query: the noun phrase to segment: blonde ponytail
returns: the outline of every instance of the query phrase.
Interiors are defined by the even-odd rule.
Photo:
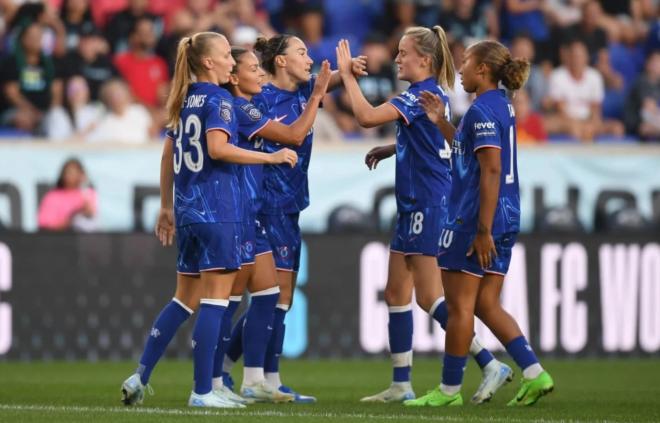
[[[435,53],[439,55],[438,62],[441,63],[438,70],[437,77],[438,81],[443,85],[453,89],[455,80],[455,67],[446,34],[444,30],[441,26],[437,25],[432,28],[440,41]]]
[[[213,32],[201,32],[195,34],[190,37],[183,37],[179,42],[177,49],[177,53],[173,78],[169,96],[167,102],[167,128],[174,129],[177,125],[179,120],[179,116],[186,96],[189,84],[193,82],[194,76],[202,70],[201,61],[201,57],[206,54],[210,48],[210,41],[215,38],[219,37],[224,38],[221,34]]]
[[[449,88],[454,88],[455,73],[453,59],[449,47],[445,32],[441,27],[436,25],[431,29],[424,27],[410,27],[404,32],[404,36],[409,36],[415,40],[415,49],[421,55],[430,57],[431,61],[431,70],[439,84]]]
[[[192,41],[192,37],[183,37],[179,42],[177,49],[175,68],[171,87],[167,102],[167,127],[173,129],[177,126],[181,109],[183,104],[184,99],[187,93],[188,85],[192,82],[190,68],[188,61],[188,49]]]

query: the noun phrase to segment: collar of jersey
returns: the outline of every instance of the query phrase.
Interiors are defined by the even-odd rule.
[[[413,83],[410,86],[410,88],[421,86],[430,85],[434,86],[438,85],[436,79],[432,76],[424,80]]]

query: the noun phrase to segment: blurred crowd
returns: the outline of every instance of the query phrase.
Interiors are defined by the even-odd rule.
[[[499,39],[510,47],[514,56],[526,57],[534,64],[527,86],[512,98],[517,112],[519,142],[573,141],[588,142],[605,140],[660,141],[660,5],[658,0],[215,0],[54,0],[34,1],[0,0],[0,137],[40,136],[51,140],[142,143],[159,138],[163,132],[166,101],[177,42],[183,36],[202,30],[221,31],[234,45],[251,46],[259,35],[269,36],[283,32],[297,34],[306,42],[316,66],[328,58],[335,65],[335,46],[340,38],[348,38],[354,54],[368,55],[368,75],[359,81],[368,101],[378,105],[407,86],[396,79],[395,57],[399,38],[406,27],[442,25],[450,36],[453,58],[458,68],[464,49],[473,42],[485,38]],[[358,127],[342,90],[338,90],[324,99],[324,111],[315,127],[321,137],[350,140],[392,134],[392,126],[366,130]],[[467,110],[471,100],[458,80],[450,96],[455,120]]]

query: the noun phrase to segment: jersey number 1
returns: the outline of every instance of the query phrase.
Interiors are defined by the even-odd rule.
[[[515,179],[514,172],[514,145],[515,129],[513,125],[509,128],[509,149],[510,155],[509,168],[509,172],[505,176],[505,183],[510,184],[514,183]]]

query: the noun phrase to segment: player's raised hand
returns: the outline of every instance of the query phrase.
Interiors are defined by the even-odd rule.
[[[365,163],[370,170],[375,169],[380,161],[389,157],[396,153],[394,144],[388,146],[376,147],[370,150],[365,157]]]
[[[419,98],[420,105],[421,105],[428,117],[432,122],[436,123],[443,119],[445,115],[445,104],[439,96],[428,91],[422,91],[422,92]]]
[[[173,210],[170,208],[161,208],[158,216],[155,228],[155,233],[157,237],[163,246],[167,246],[172,245],[173,239],[175,232]]]
[[[328,86],[332,75],[332,72],[330,68],[330,64],[328,60],[324,60],[322,63],[321,68],[317,76],[312,95],[313,96],[317,95],[323,97],[327,91]]]
[[[284,148],[276,152],[270,154],[273,158],[274,164],[289,164],[291,168],[297,164],[298,156],[296,152],[288,148]]]
[[[357,78],[369,75],[366,69],[367,65],[367,57],[362,55],[352,58],[352,71],[353,75]]]
[[[345,76],[349,76],[353,74],[353,60],[351,56],[350,47],[349,42],[345,39],[341,39],[336,48],[337,62],[340,75]]]

